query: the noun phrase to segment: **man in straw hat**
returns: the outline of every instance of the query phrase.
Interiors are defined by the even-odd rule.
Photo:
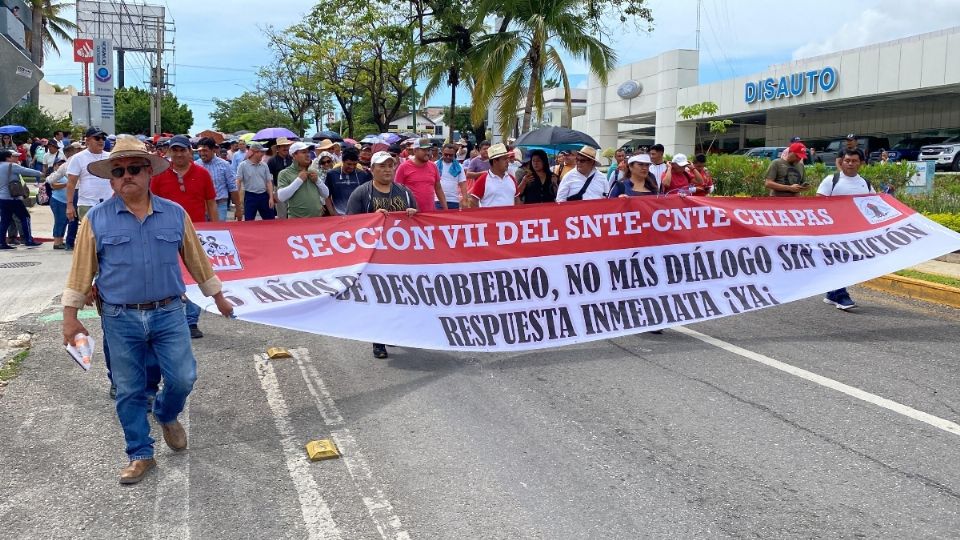
[[[196,380],[196,366],[181,298],[185,291],[180,265],[181,259],[205,296],[213,296],[220,313],[232,317],[233,309],[221,292],[221,283],[214,273],[187,213],[177,204],[152,194],[149,189],[152,175],[163,172],[169,165],[164,159],[146,152],[144,145],[133,137],[124,136],[119,138],[109,158],[88,164],[88,172],[96,177],[109,178],[114,195],[90,210],[79,229],[71,270],[62,296],[64,344],[75,344],[75,335],[89,333],[77,317],[96,278],[105,341],[111,352],[111,366],[117,390],[116,409],[124,433],[129,464],[121,470],[119,480],[123,484],[137,483],[155,466],[153,442],[147,415],[146,365],[152,360],[159,364],[165,385],[155,401],[154,415],[161,427],[165,443],[176,452],[187,448],[186,432],[177,419]]]
[[[478,206],[484,208],[516,205],[519,194],[516,179],[507,171],[513,156],[501,142],[488,147],[487,152],[489,170],[480,175],[469,190],[470,196],[469,200],[471,206]]]
[[[575,153],[576,159],[576,169],[569,172],[561,179],[558,189],[556,200],[558,202],[581,200],[592,200],[606,198],[610,190],[607,178],[596,167],[599,163],[596,149],[589,146],[584,146]]]

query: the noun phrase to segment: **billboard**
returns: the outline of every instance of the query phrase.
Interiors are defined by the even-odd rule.
[[[161,6],[147,5],[115,0],[107,2],[84,0],[77,0],[77,37],[87,39],[108,37],[112,39],[114,48],[130,51],[152,52],[163,48],[165,25],[165,9]]]
[[[92,39],[75,39],[73,45],[73,51],[74,61],[80,63],[93,63],[94,59],[94,47]]]

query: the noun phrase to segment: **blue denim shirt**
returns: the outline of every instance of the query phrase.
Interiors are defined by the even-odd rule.
[[[152,211],[142,222],[128,210],[120,197],[113,197],[93,208],[87,215],[95,237],[99,271],[96,281],[101,298],[109,304],[131,304],[152,302],[183,294],[185,289],[180,266],[180,251],[183,243],[185,212],[180,206],[166,199],[151,195]]]
[[[215,156],[208,164],[201,159],[196,159],[195,164],[204,167],[210,174],[214,184],[217,200],[228,199],[230,193],[237,191],[235,172],[231,164],[223,159]]]

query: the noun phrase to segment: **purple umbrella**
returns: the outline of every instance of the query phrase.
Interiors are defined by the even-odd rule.
[[[272,128],[264,128],[257,132],[253,137],[254,140],[259,140],[274,139],[282,137],[289,138],[297,137],[295,133],[286,128],[280,127],[274,127]]]
[[[400,135],[393,133],[382,133],[380,136],[383,141],[388,144],[393,144],[399,142],[401,139]]]

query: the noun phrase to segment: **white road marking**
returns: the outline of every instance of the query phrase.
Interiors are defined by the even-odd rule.
[[[307,537],[311,539],[340,539],[341,535],[319,487],[311,473],[307,456],[301,441],[297,439],[294,428],[289,419],[289,410],[282,396],[274,368],[266,355],[255,355],[257,373],[274,418],[274,422],[281,438],[281,445],[289,475],[297,491],[303,518],[307,531]]]
[[[176,453],[170,451],[156,469],[158,480],[154,506],[152,539],[190,539],[189,516],[190,503],[189,499],[190,461],[189,456],[186,452]],[[178,419],[186,432],[189,447],[189,400]],[[164,444],[160,433],[155,448]]]
[[[787,364],[766,356],[684,327],[674,327],[672,330],[748,359],[801,378],[897,413],[956,435],[960,435],[960,425],[950,421],[913,408],[797,367]]]
[[[332,432],[331,436],[341,453],[341,457],[381,537],[385,540],[406,540],[410,538],[409,534],[403,530],[401,521],[376,481],[368,464],[348,428],[342,428]],[[332,427],[343,424],[343,418],[318,371],[312,363],[309,351],[305,348],[299,348],[291,351],[297,361],[298,366],[326,426]]]

